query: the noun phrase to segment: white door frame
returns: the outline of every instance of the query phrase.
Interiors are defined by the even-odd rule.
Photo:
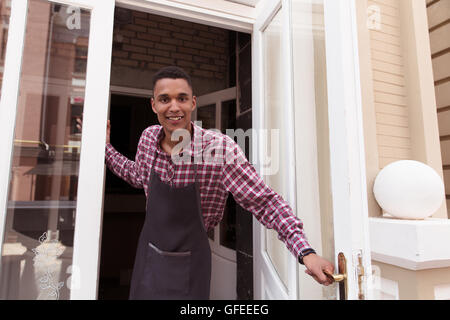
[[[114,15],[114,0],[100,1],[93,2],[88,0],[78,1],[82,7],[92,7],[89,41],[86,88],[83,121],[83,133],[81,147],[78,196],[75,231],[73,265],[79,267],[79,286],[71,289],[71,299],[97,299],[102,222],[104,181],[105,167],[104,163],[106,135],[106,126],[109,104],[110,76]]]
[[[71,277],[71,299],[97,299],[97,293],[99,262],[100,258],[101,230],[104,182],[104,164],[106,133],[106,123],[108,106],[114,13],[114,0],[91,1],[87,0],[48,0],[51,2],[89,9],[91,13],[89,40],[88,61],[87,66],[83,125],[77,198],[76,219]],[[22,59],[24,47],[28,0],[14,0],[12,3],[9,34],[7,48],[2,96],[0,103],[0,126],[2,130],[2,152],[0,156],[0,238],[3,244],[7,201],[10,177],[15,122],[21,72]]]
[[[159,0],[116,0],[116,5],[120,7],[147,12],[152,14],[161,15],[173,18],[214,26],[225,29],[251,33],[253,28],[254,18],[256,15],[256,9],[252,7],[237,3],[218,0],[185,0],[181,1]]]
[[[343,252],[347,258],[348,278],[348,299],[358,299],[359,290],[358,283],[358,259],[361,255],[365,275],[363,279],[363,293],[366,299],[372,299],[371,284],[372,280],[368,211],[365,157],[359,58],[355,0],[324,0],[324,9],[328,92],[329,127],[331,176],[331,184],[334,220],[335,248],[336,253]]]
[[[292,53],[290,23],[290,0],[268,0],[255,21],[252,41],[253,87],[253,102],[255,106],[253,110],[253,129],[260,133],[265,127],[265,116],[263,110],[265,109],[264,86],[265,81],[263,72],[264,64],[263,33],[276,14],[280,13],[282,17],[282,56],[285,62],[283,70],[287,77],[283,95],[286,100],[283,109],[283,119],[286,126],[278,129],[285,130],[286,144],[294,150],[294,141],[293,118],[293,96]],[[293,300],[298,299],[298,262],[292,254],[288,254],[287,267],[287,287],[282,281],[267,252],[265,227],[254,218],[253,229],[254,275],[254,299],[260,299],[267,295],[272,299],[288,299]],[[296,213],[295,158],[295,153],[291,152],[283,157],[285,162],[279,164],[286,167],[293,173],[289,177],[285,177],[289,192],[284,198]],[[259,135],[253,153],[253,159],[257,159],[255,166],[260,174],[264,176],[264,161],[268,144],[265,138],[270,139],[271,133],[266,135]]]
[[[363,293],[366,298],[370,298],[371,263],[368,230],[368,212],[367,205],[365,160],[359,69],[359,59],[355,10],[355,0],[324,0],[324,17],[326,44],[330,155],[334,224],[334,244],[336,256],[335,266],[337,266],[337,254],[342,251],[347,258],[348,278],[348,299],[358,299],[359,294],[358,277],[358,258],[361,256],[365,273],[363,280]],[[264,100],[263,90],[264,86],[262,39],[262,32],[267,24],[277,12],[278,6],[286,9],[283,13],[283,54],[288,69],[292,61],[292,40],[290,24],[290,8],[291,0],[265,0],[266,6],[257,17],[253,37],[253,79],[254,115],[254,130],[264,129],[265,117],[263,112]],[[289,288],[285,287],[264,249],[265,240],[263,227],[254,222],[255,299],[263,298],[263,289],[269,298],[282,299],[298,299],[298,276],[292,272],[298,269],[298,263],[291,259],[288,263],[288,280],[294,282]],[[257,159],[259,173],[263,172],[264,147],[266,143],[259,139],[257,148],[254,148],[254,159]],[[286,95],[292,107],[292,77],[288,74]],[[288,108],[286,120],[286,132],[293,132],[291,113],[293,108]],[[295,157],[289,157],[286,165],[295,174]],[[295,195],[288,193],[287,200],[296,213]],[[295,183],[289,181],[291,190],[295,192]],[[291,141],[286,142],[291,145]]]

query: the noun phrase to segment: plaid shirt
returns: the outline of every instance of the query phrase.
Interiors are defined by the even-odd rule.
[[[245,155],[234,140],[226,135],[213,131],[204,129],[191,122],[193,129],[193,141],[185,145],[179,156],[189,160],[194,157],[194,161],[197,165],[197,176],[201,197],[201,205],[204,223],[206,230],[214,228],[222,219],[228,193],[231,192],[235,200],[241,207],[250,212],[266,227],[277,231],[279,239],[283,241],[291,253],[298,258],[302,251],[311,248],[303,231],[303,224],[294,214],[288,203],[268,186],[264,182],[255,169],[247,160]],[[110,144],[106,145],[106,164],[112,172],[136,188],[143,188],[147,197],[148,193],[148,181],[151,171],[154,158],[157,154],[154,169],[162,181],[176,187],[181,187],[194,182],[194,167],[191,161],[181,161],[162,150],[159,143],[164,136],[164,132],[159,124],[149,127],[143,132],[138,145],[135,161],[130,160],[121,154]]]

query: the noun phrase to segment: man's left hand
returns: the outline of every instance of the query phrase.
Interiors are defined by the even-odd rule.
[[[311,276],[319,283],[323,285],[327,286],[333,283],[333,281],[329,279],[323,271],[326,270],[332,274],[334,271],[334,267],[332,263],[325,259],[313,253],[311,253],[303,258],[303,262],[307,270],[304,271]]]

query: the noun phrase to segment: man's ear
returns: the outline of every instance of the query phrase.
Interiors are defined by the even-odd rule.
[[[198,97],[194,96],[193,97],[192,101],[193,99],[193,103],[192,110],[190,111],[194,111],[196,109],[197,105],[197,98]]]
[[[154,98],[152,97],[150,100],[152,109],[155,114],[157,114],[157,112],[155,108]]]

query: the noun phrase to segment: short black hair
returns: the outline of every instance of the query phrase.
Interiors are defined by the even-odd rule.
[[[193,92],[193,88],[191,78],[182,68],[175,66],[168,66],[160,69],[153,75],[152,82],[152,89],[154,90],[156,84],[158,80],[167,78],[174,79],[185,79],[192,90]]]

